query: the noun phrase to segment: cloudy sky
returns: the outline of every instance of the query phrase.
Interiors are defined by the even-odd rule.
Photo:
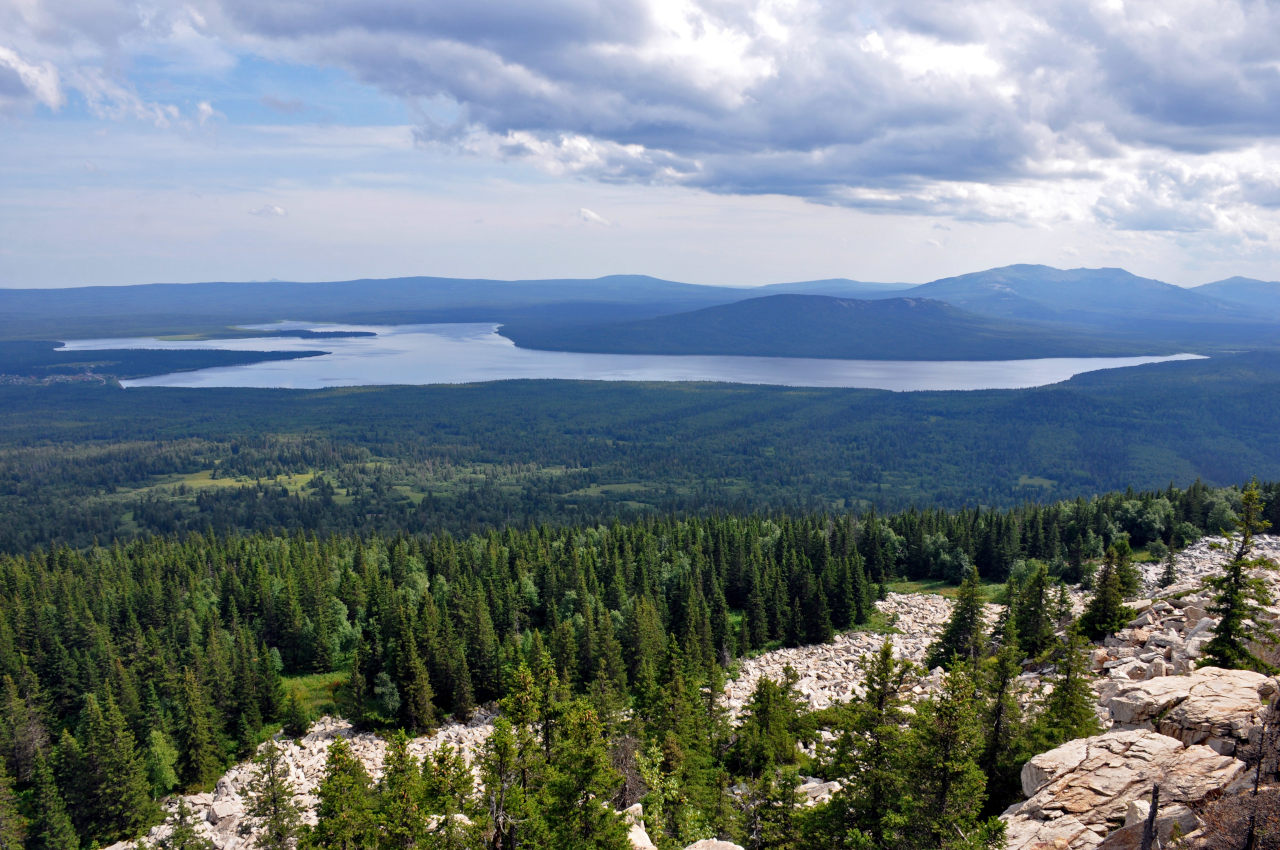
[[[1233,275],[1280,279],[1280,4],[1265,0],[571,0],[0,0],[0,287],[204,280],[323,279],[414,274],[490,277],[534,277],[645,273],[692,282],[748,284],[827,277],[913,282],[1015,262],[1114,267],[1187,285]]]

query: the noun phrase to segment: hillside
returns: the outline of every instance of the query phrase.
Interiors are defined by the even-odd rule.
[[[1081,334],[982,317],[936,300],[912,297],[877,300],[856,300],[817,295],[779,294],[684,313],[628,322],[572,327],[514,323],[500,331],[521,346],[543,349],[624,353],[733,355],[894,360],[989,359],[1163,353],[1129,343],[1110,341]]]
[[[1194,291],[1217,300],[1239,305],[1256,310],[1264,311],[1274,316],[1280,316],[1280,282],[1265,281],[1237,276],[1195,287]]]

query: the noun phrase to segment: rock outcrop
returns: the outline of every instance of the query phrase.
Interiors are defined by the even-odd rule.
[[[1202,745],[1185,746],[1173,738],[1154,731],[1135,729],[1109,732],[1090,738],[1076,740],[1029,760],[1022,773],[1023,790],[1029,799],[1010,808],[1003,816],[1008,825],[1008,850],[1025,850],[1042,845],[1053,847],[1055,841],[1065,841],[1064,847],[1096,848],[1111,832],[1124,825],[1130,803],[1148,798],[1154,784],[1160,784],[1162,801],[1172,804],[1195,803],[1231,784],[1246,768],[1243,762]]]

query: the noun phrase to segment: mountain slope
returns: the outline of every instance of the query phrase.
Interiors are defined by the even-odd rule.
[[[1262,311],[1273,317],[1280,318],[1280,282],[1271,282],[1237,276],[1206,284],[1194,288],[1195,292],[1223,301]]]
[[[1138,276],[1117,268],[1061,270],[1040,265],[1015,265],[938,280],[923,284],[911,291],[912,296],[939,299],[982,315],[1107,327],[1119,326],[1136,321],[1210,321],[1257,320],[1249,312],[1198,291]]]
[[[524,324],[505,325],[501,332],[521,346],[544,349],[623,353],[747,355],[863,359],[994,359],[1139,353],[1135,344],[1098,339],[1087,335],[981,317],[938,301],[921,298],[893,298],[875,301],[842,299],[827,296],[785,294],[762,297],[690,312],[628,322],[572,327]],[[1140,353],[1153,353],[1147,346]]]
[[[802,294],[831,296],[841,298],[865,298],[906,297],[913,293],[908,293],[916,284],[866,282],[841,278],[817,280],[772,284],[759,287],[753,292],[757,296],[780,294]]]

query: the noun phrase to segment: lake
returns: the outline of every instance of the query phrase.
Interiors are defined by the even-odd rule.
[[[377,336],[321,339],[253,338],[194,341],[170,341],[145,338],[77,340],[66,343],[63,350],[122,348],[182,349],[201,348],[259,351],[325,350],[325,356],[169,374],[121,382],[126,386],[284,388],[307,389],[363,385],[414,385],[466,383],[513,379],[556,379],[622,381],[698,381],[814,387],[872,388],[898,391],[1008,389],[1033,387],[1059,382],[1083,372],[1199,357],[1191,354],[1164,356],[1060,358],[1002,361],[884,361],[735,356],[606,354],[545,351],[520,348],[497,332],[498,324],[476,323],[370,326],[286,322],[252,327],[256,329],[295,329],[369,331]]]

